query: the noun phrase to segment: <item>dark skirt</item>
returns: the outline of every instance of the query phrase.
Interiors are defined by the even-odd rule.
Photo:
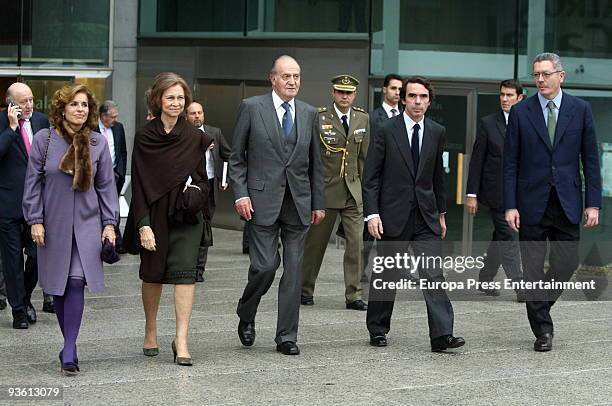
[[[166,284],[194,284],[196,280],[196,267],[198,259],[199,248],[203,230],[202,213],[198,214],[200,222],[196,225],[175,223],[170,225],[168,257],[167,257],[165,270],[163,279],[161,283]]]

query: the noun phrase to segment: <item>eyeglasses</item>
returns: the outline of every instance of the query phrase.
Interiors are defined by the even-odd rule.
[[[550,72],[535,72],[530,75],[535,79],[537,79],[541,76],[544,79],[549,79],[553,74],[563,72],[560,70],[556,70],[558,71]]]

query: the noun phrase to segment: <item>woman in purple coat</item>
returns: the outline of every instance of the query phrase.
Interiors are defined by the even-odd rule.
[[[54,296],[54,302],[58,321],[64,340],[64,347],[60,353],[61,369],[65,375],[74,375],[79,371],[76,343],[84,308],[84,285],[91,292],[101,292],[105,286],[101,257],[102,242],[106,239],[114,244],[115,236],[114,229],[118,216],[118,205],[111,158],[106,139],[100,134],[92,130],[97,127],[97,108],[93,93],[85,85],[67,85],[55,92],[51,104],[49,120],[53,127],[39,131],[35,136],[31,149],[26,175],[23,202],[24,218],[31,227],[32,238],[38,248],[38,262],[39,282],[44,291]]]

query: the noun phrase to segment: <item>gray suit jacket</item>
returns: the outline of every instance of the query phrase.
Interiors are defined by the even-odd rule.
[[[325,210],[324,185],[324,178],[319,148],[318,127],[318,114],[315,108],[299,100],[295,99],[295,122],[297,126],[297,144],[287,161],[284,157],[280,128],[270,92],[264,95],[251,97],[243,100],[240,106],[233,136],[233,146],[229,164],[229,176],[236,199],[250,197],[254,210],[252,222],[259,225],[271,225],[278,219],[284,198],[286,188],[289,187],[299,216],[303,225],[309,225],[312,210]]]

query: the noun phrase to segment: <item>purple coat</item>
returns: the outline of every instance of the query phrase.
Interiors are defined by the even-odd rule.
[[[103,225],[116,224],[119,214],[118,200],[114,179],[111,157],[105,137],[95,131],[90,134],[90,150],[94,180],[91,188],[85,192],[77,192],[72,189],[73,178],[59,170],[59,164],[68,147],[67,142],[52,128],[44,173],[42,169],[42,161],[48,138],[48,130],[44,129],[35,134],[30,152],[24,187],[23,206],[24,218],[28,224],[43,224],[45,228],[45,247],[38,247],[38,263],[39,283],[45,293],[53,295],[63,295],[67,281],[70,267],[73,233],[75,237],[89,291],[93,293],[102,291],[104,287],[104,276],[100,254],[102,245],[101,236]]]

